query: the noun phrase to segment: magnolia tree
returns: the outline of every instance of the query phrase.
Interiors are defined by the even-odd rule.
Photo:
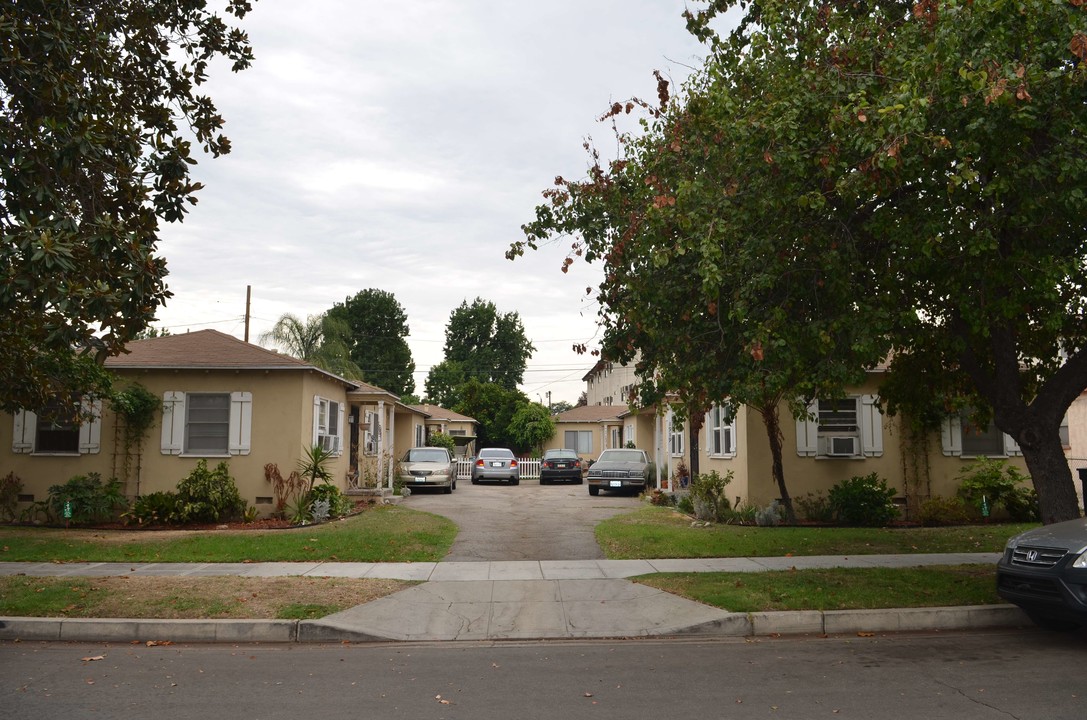
[[[221,55],[236,72],[249,66],[252,56],[246,33],[230,27],[201,0],[160,3],[88,3],[69,0],[22,0],[5,4],[0,23],[0,149],[5,160],[0,165],[0,352],[0,408],[38,410],[53,398],[70,401],[84,393],[104,395],[110,385],[100,363],[145,329],[167,297],[165,260],[156,253],[160,222],[180,221],[202,186],[191,178],[194,142],[213,157],[228,152],[231,145],[220,132],[224,122],[209,97],[200,93],[210,62]],[[247,0],[227,0],[217,5],[240,20],[251,8]]]
[[[967,408],[979,418],[990,417],[1019,443],[1038,492],[1046,523],[1077,516],[1076,496],[1059,437],[1061,418],[1087,384],[1087,234],[1083,225],[1087,212],[1087,105],[1083,101],[1087,71],[1087,13],[1081,3],[1028,0],[1015,10],[995,1],[925,2],[912,5],[888,2],[859,5],[769,1],[746,4],[739,28],[722,38],[711,22],[732,3],[700,3],[687,16],[689,29],[707,43],[708,59],[676,99],[662,80],[657,103],[616,103],[607,114],[645,112],[644,134],[620,136],[620,156],[605,164],[594,152],[588,179],[556,181],[511,257],[546,240],[574,236],[573,255],[604,263],[605,277],[598,290],[605,357],[636,362],[644,403],[658,402],[670,391],[693,414],[714,403],[748,404],[765,418],[779,492],[792,512],[781,466],[781,434],[776,412],[783,400],[799,418],[811,396],[833,397],[890,353],[896,378],[881,391],[891,413],[902,410],[931,431],[945,414]]]

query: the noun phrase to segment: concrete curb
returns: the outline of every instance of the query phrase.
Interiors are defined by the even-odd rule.
[[[268,643],[389,642],[395,639],[324,624],[320,621],[270,620],[65,619],[59,618],[0,617],[0,641],[120,642],[229,643]],[[1018,607],[1011,605],[976,606],[869,610],[732,613],[720,619],[684,628],[673,628],[643,637],[745,637],[817,634],[851,634],[861,632],[894,632],[981,629],[1030,626],[1030,621]],[[541,640],[574,639],[563,636],[532,638]],[[576,639],[591,639],[591,634]]]

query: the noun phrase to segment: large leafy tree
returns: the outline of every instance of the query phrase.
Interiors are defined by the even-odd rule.
[[[116,354],[154,319],[156,309],[167,299],[165,261],[156,254],[160,221],[179,222],[202,186],[190,178],[193,142],[214,157],[229,151],[229,142],[220,132],[223,122],[210,98],[199,92],[212,59],[225,56],[235,72],[249,66],[252,56],[246,33],[230,27],[201,0],[102,3],[73,0],[22,0],[4,3],[0,15],[0,220],[0,407],[40,409],[50,397],[106,393],[109,379],[99,366],[105,356]],[[247,0],[229,0],[223,9],[240,20],[252,7]]]
[[[466,378],[474,378],[483,383],[494,383],[508,389],[516,388],[522,381],[527,362],[535,349],[526,336],[519,314],[515,312],[500,313],[492,302],[477,298],[469,305],[466,300],[453,311],[447,324],[444,350],[445,360],[454,362],[461,368]]]
[[[525,402],[518,407],[510,421],[507,431],[517,450],[524,452],[538,453],[542,447],[543,443],[552,438],[555,433],[556,426],[547,407],[539,403]]]
[[[692,339],[714,332],[713,323],[683,312],[694,303],[720,319],[719,334],[738,332],[745,342],[731,343],[734,363],[721,365],[719,387],[691,386],[693,402],[700,390],[749,402],[743,389],[758,377],[742,368],[754,364],[773,381],[775,355],[826,351],[841,365],[818,378],[847,380],[851,351],[858,361],[882,351],[881,338],[890,344],[899,381],[884,388],[885,400],[930,424],[962,405],[991,417],[1021,444],[1048,522],[1076,516],[1075,492],[1059,441],[1060,418],[1087,384],[1087,252],[1085,176],[1087,49],[1082,3],[1027,1],[1013,9],[994,0],[829,4],[770,0],[747,5],[741,28],[724,39],[714,35],[708,22],[732,3],[720,1],[689,15],[689,27],[709,43],[710,56],[680,105],[657,115],[646,138],[584,184],[561,181],[528,229],[528,245],[557,232],[587,230],[585,255],[605,259],[609,273],[600,293],[606,327],[629,321],[623,308],[638,308],[630,323],[647,328],[648,340],[613,331],[606,339],[616,352],[648,351],[644,368],[681,387],[691,357],[678,341],[676,358],[668,359],[668,343],[681,339],[662,318],[679,316]],[[686,303],[663,290],[610,280],[640,263],[698,279],[685,288],[697,297]],[[642,199],[630,207],[598,199],[625,180],[625,193]],[[800,319],[815,318],[814,337],[798,322],[776,323],[775,317]],[[587,209],[569,225],[569,209],[580,202]],[[792,398],[833,388],[797,387]]]
[[[312,363],[316,366],[349,379],[361,379],[361,371],[350,358],[344,339],[349,330],[342,321],[327,314],[313,315],[303,320],[289,312],[280,317],[272,329],[260,335],[260,343],[276,345],[292,356]]]
[[[445,360],[432,367],[427,376],[425,383],[425,393],[428,401],[445,408],[453,408],[460,400],[459,390],[466,380],[464,371],[460,364],[449,360]]]
[[[511,423],[521,406],[529,403],[528,398],[518,390],[504,387],[495,383],[483,383],[473,377],[460,387],[460,396],[457,404],[452,409],[457,412],[475,419],[479,424],[478,447],[508,447],[514,449],[521,449],[520,439],[510,432]]]
[[[406,338],[409,334],[406,312],[392,293],[371,287],[345,299],[344,303],[336,303],[329,312],[329,316],[347,325],[350,332],[346,338],[352,359],[362,372],[361,378],[398,396],[415,392],[414,372],[415,366]]]

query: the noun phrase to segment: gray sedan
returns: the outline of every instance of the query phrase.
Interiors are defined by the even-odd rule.
[[[512,451],[504,448],[487,448],[479,450],[471,469],[471,483],[476,484],[483,480],[503,480],[512,485],[519,485],[520,471],[517,460]]]

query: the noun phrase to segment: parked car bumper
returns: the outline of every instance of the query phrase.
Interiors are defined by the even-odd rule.
[[[1087,625],[1087,569],[1073,569],[1067,567],[1067,559],[1052,568],[1032,569],[1014,566],[1005,557],[997,565],[997,593],[1004,599],[1024,609],[1029,615]]]
[[[582,482],[583,477],[580,468],[575,467],[566,469],[541,469],[540,474],[541,483],[564,482],[573,482],[578,483]]]
[[[452,486],[452,478],[446,475],[416,476],[412,475],[403,475],[398,476],[398,480],[404,487],[434,487],[447,488]]]
[[[472,477],[473,481],[513,481],[519,479],[519,473],[516,469],[512,471],[508,468],[478,468],[473,470]]]
[[[644,477],[630,478],[594,477],[590,475],[587,480],[588,484],[591,488],[596,488],[601,490],[630,491],[636,491],[640,492],[646,489],[647,483]]]

